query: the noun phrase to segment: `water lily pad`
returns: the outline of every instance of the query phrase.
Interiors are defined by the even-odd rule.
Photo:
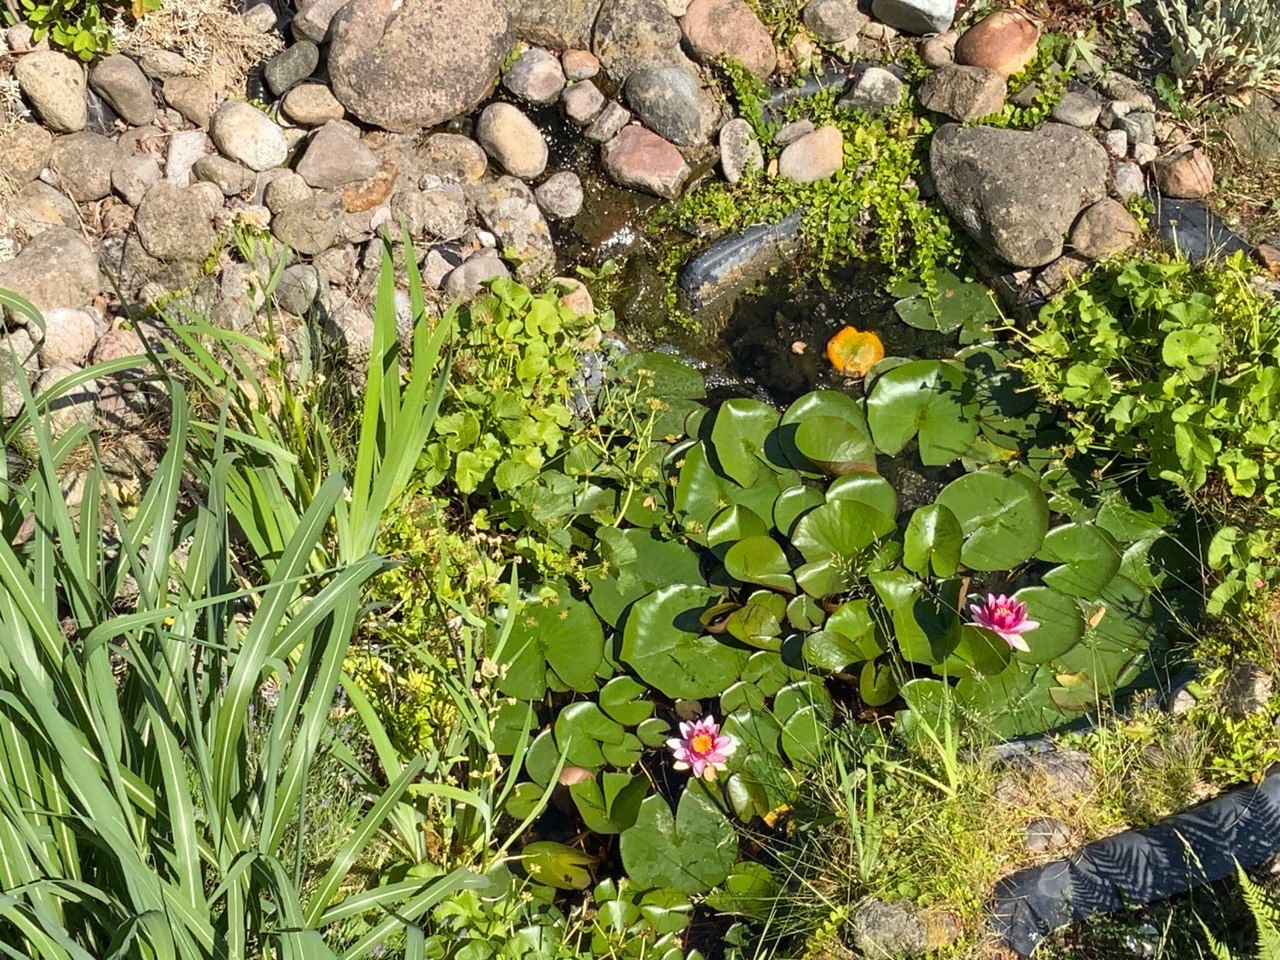
[[[967,624],[960,624],[956,633],[956,645],[938,672],[950,677],[994,676],[1002,673],[1010,661],[1013,651],[1003,639],[990,631]]]
[[[720,594],[707,588],[687,585],[677,585],[660,589],[636,602],[626,618],[620,657],[641,679],[670,698],[693,699],[716,696],[737,679],[747,660],[747,652],[703,633],[698,617]]]
[[[1063,656],[1079,643],[1084,634],[1085,623],[1076,598],[1047,587],[1031,587],[1019,591],[1014,598],[1026,604],[1028,618],[1038,622],[1041,626],[1022,635],[1031,652],[1015,651],[1013,656],[1021,662],[1037,664],[1049,662]]]
[[[791,566],[781,546],[770,536],[763,535],[749,537],[734,544],[725,555],[724,562],[729,575],[742,582],[757,584],[792,594],[796,593],[796,585],[791,573]]]
[[[557,716],[554,727],[556,744],[565,754],[567,764],[588,769],[596,769],[610,762],[603,751],[606,746],[627,747],[627,735],[621,724],[611,719],[595,703],[582,701],[567,705]]]
[[[876,472],[858,471],[841,476],[831,483],[827,490],[827,500],[846,500],[860,502],[872,507],[891,518],[896,518],[898,509],[898,496],[891,483]]]
[[[629,676],[620,676],[612,679],[600,690],[599,701],[602,710],[612,719],[625,726],[634,727],[652,715],[654,708],[653,702],[647,699],[648,688]]]
[[[823,596],[846,589],[853,583],[852,562],[879,538],[890,535],[896,527],[893,518],[862,502],[850,500],[835,500],[815,509],[800,519],[792,535],[792,542],[808,563],[809,569],[799,573],[797,578],[807,591],[813,594],[811,587],[820,583]]]
[[[682,795],[674,817],[665,799],[652,795],[643,801],[635,824],[621,834],[620,851],[627,875],[638,887],[666,887],[690,894],[704,893],[727,878],[737,858],[738,846],[735,828],[699,784],[691,784]]]
[[[649,791],[649,784],[646,778],[618,772],[606,772],[597,777],[574,784],[568,789],[587,827],[597,834],[616,834],[634,825],[639,812],[640,804]]]
[[[590,870],[595,861],[591,856],[575,848],[552,841],[540,841],[528,844],[521,850],[521,866],[526,875],[535,882],[561,890],[583,890],[591,884]]]
[[[919,575],[926,576],[931,568],[935,576],[946,578],[954,575],[959,565],[964,534],[958,519],[945,505],[933,504],[917,509],[908,524],[904,538],[903,562],[907,568]]]
[[[781,743],[783,751],[793,764],[806,765],[818,760],[826,749],[829,742],[829,719],[817,706],[807,706],[798,710],[789,717],[783,725]]]
[[[1044,582],[1061,592],[1086,598],[1095,597],[1102,592],[1119,570],[1123,554],[1114,537],[1101,528],[1091,524],[1072,523],[1056,528],[1048,533],[1041,549],[1037,554],[1038,559],[1063,564],[1045,575]]]
[[[823,630],[812,633],[805,637],[803,649],[806,661],[817,668],[830,671],[840,670],[852,664],[865,662],[885,652],[879,638],[867,601],[859,599],[845,603],[830,616]]]
[[[864,439],[867,445],[867,454],[874,465],[874,452],[870,444],[870,434],[861,403],[848,395],[830,390],[820,390],[804,395],[794,402],[782,416],[776,434],[778,447],[789,463],[796,469],[809,476],[820,476],[830,471],[801,451],[796,440],[801,424],[819,418],[832,418],[845,424],[839,428],[839,436],[847,446],[842,456],[849,452],[858,453],[855,443],[858,437]],[[806,443],[815,444],[814,452],[820,455],[831,453],[820,437],[812,436],[814,427],[806,431]]]
[[[587,578],[591,588],[588,600],[601,619],[612,626],[616,626],[626,608],[636,600],[661,587],[678,584],[700,585],[704,583],[697,554],[685,544],[656,538],[650,530],[628,529],[620,532],[634,551],[634,561],[622,570],[616,568],[606,571],[593,570]]]
[[[800,485],[783,491],[774,503],[773,520],[775,528],[786,537],[790,536],[798,519],[810,510],[824,503],[825,497],[821,491],[812,487]]]
[[[751,486],[765,467],[763,461],[766,440],[780,420],[778,411],[764,402],[748,399],[736,398],[727,401],[717,410],[711,433],[711,442],[720,465],[726,475],[743,487]]]
[[[877,379],[867,400],[867,418],[877,450],[892,455],[900,453],[913,438],[917,438],[921,461],[927,466],[942,466],[964,455],[978,436],[977,408],[970,395],[968,380],[962,367],[945,361],[919,360],[894,368]]]
[[[506,695],[526,700],[537,700],[546,693],[548,668],[571,689],[586,693],[596,688],[596,673],[603,661],[604,638],[599,619],[588,604],[571,598],[564,592],[556,602],[531,600],[521,603],[499,657],[507,669],[498,683],[499,690]]]
[[[895,311],[904,322],[919,329],[948,333],[963,328],[962,342],[972,342],[990,325],[999,320],[1000,312],[988,288],[980,282],[964,281],[951,270],[939,269],[936,276],[936,294],[930,296],[920,284],[898,284],[891,292],[901,298],[895,305]]]
[[[863,665],[859,679],[859,695],[864,704],[872,708],[886,706],[900,694],[900,688],[896,670],[891,662],[884,660],[870,660]]]
[[[740,504],[734,504],[723,511],[713,519],[707,534],[707,545],[713,548],[754,537],[768,535],[769,525],[749,508]]]
[[[742,643],[759,649],[776,651],[781,649],[781,640],[777,638],[782,631],[782,622],[785,616],[786,600],[780,595],[766,591],[759,591],[751,596],[746,602],[731,614],[726,622],[726,631]]]
[[[794,437],[795,447],[804,458],[828,474],[838,476],[855,471],[865,471],[875,467],[875,449],[867,432],[861,425],[844,418],[829,416],[812,416],[803,420],[797,425]]]
[[[1048,527],[1049,510],[1045,496],[1033,480],[1020,474],[1007,475],[993,471],[978,471],[961,477],[949,484],[938,496],[936,502],[949,509],[960,523],[966,539],[961,550],[961,562],[971,569],[981,571],[1009,570],[1035,555],[1043,543]]]

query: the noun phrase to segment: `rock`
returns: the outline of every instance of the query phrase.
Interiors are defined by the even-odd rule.
[[[475,136],[488,154],[505,170],[513,176],[529,179],[537,177],[545,170],[548,158],[548,146],[541,133],[529,118],[517,108],[507,103],[494,102],[483,110],[476,125]]]
[[[606,172],[619,184],[670,199],[678,197],[692,172],[676,147],[656,134],[638,125],[631,125],[624,128],[604,146],[602,159]]]
[[[315,43],[307,40],[301,40],[270,57],[263,66],[263,75],[269,89],[278,97],[312,75],[319,65],[319,50]]]
[[[228,197],[243,193],[253,188],[256,181],[255,174],[242,165],[221,156],[205,156],[195,162],[193,172],[198,181],[215,185],[223,195]]]
[[[487,171],[488,161],[484,149],[474,141],[464,136],[448,133],[438,133],[430,136],[416,156],[421,174],[436,177],[442,181],[463,184],[478,182]]]
[[[1049,741],[1039,741],[1045,747],[1039,752],[1027,752],[1006,758],[1002,763],[1009,771],[997,786],[997,799],[1015,797],[1028,790],[1039,800],[1065,802],[1091,793],[1096,782],[1090,755],[1084,751],[1058,749]],[[1027,747],[1025,741],[1018,746]]]
[[[954,30],[926,38],[919,43],[919,54],[926,65],[933,70],[954,62],[955,56],[955,48],[959,39],[959,34]]]
[[[354,366],[367,361],[371,355],[374,336],[374,322],[368,312],[347,300],[324,315],[324,331],[344,361]]]
[[[20,187],[36,179],[48,164],[54,137],[42,126],[33,122],[19,122],[12,125],[0,138],[0,167],[14,185]]]
[[[90,70],[88,80],[90,87],[103,98],[122,119],[134,126],[148,125],[155,118],[156,108],[150,82],[136,63],[129,57],[122,54],[111,54],[96,62]]]
[[[318,193],[299,203],[291,204],[273,217],[270,229],[276,238],[303,256],[315,256],[338,244],[341,238],[343,207],[341,197],[331,193]]]
[[[162,88],[162,95],[165,101],[188,121],[200,127],[208,129],[217,106],[217,94],[211,86],[198,78],[187,76],[174,76],[164,81]]]
[[[1089,129],[1097,124],[1101,110],[1101,104],[1096,97],[1073,91],[1067,91],[1052,111],[1052,120],[1083,129]]]
[[[290,120],[302,126],[310,127],[321,126],[327,122],[342,119],[345,112],[341,104],[324,83],[305,83],[294,87],[285,95],[281,103],[281,109]]]
[[[592,48],[606,74],[617,83],[622,83],[633,70],[643,66],[664,65],[681,66],[688,62],[681,50],[681,29],[660,0],[604,0],[595,27]]]
[[[517,97],[538,104],[553,103],[565,87],[566,80],[560,61],[546,50],[532,48],[522,53],[503,78],[503,86]]]
[[[534,191],[537,203],[547,217],[557,220],[570,220],[579,213],[583,205],[584,195],[582,184],[578,175],[570,171],[561,171],[551,176]]]
[[[833,175],[842,168],[844,160],[844,140],[841,131],[833,125],[826,125],[789,145],[782,151],[778,163],[779,175],[800,183],[812,183]]]
[[[923,952],[928,944],[927,929],[917,909],[907,901],[887,902],[871,899],[856,906],[849,920],[853,945],[860,955],[870,960],[897,960],[902,957],[915,956]]]
[[[32,238],[15,258],[0,265],[0,288],[17,293],[42,312],[59,307],[81,307],[89,302],[103,289],[98,260],[93,250],[75,230],[53,227]]]
[[[1159,156],[1159,149],[1153,144],[1144,144],[1140,143],[1135,145],[1132,151],[1133,158],[1135,162],[1144,167],[1148,166],[1154,162]]]
[[[610,101],[586,130],[585,135],[589,140],[600,143],[604,143],[616,137],[627,125],[631,119],[631,113],[615,101]]]
[[[193,65],[180,55],[171,51],[157,48],[151,48],[142,53],[138,64],[146,76],[153,80],[162,82],[172,77],[188,74],[193,70]]]
[[[549,226],[538,206],[532,190],[521,180],[508,176],[491,183],[474,185],[471,189],[477,213],[481,221],[497,238],[506,259],[516,264],[516,277],[527,283],[555,265],[555,251]]]
[[[847,108],[860,110],[873,115],[896,105],[901,101],[904,90],[904,82],[887,69],[872,66],[867,68],[857,80],[850,92],[840,99],[839,105]]]
[[[803,21],[808,30],[818,39],[827,43],[838,43],[856,37],[870,19],[859,10],[857,0],[809,0],[803,11]]]
[[[1254,89],[1240,110],[1234,112],[1221,123],[1223,131],[1234,145],[1247,158],[1261,164],[1272,164],[1280,159],[1280,94],[1260,89]]]
[[[209,135],[220,151],[226,156],[243,164],[253,170],[259,172],[285,164],[288,152],[287,142],[281,128],[264,113],[245,101],[229,100],[217,110],[210,125]]]
[[[949,31],[956,15],[956,0],[873,0],[872,13],[875,18],[897,30],[916,35],[940,34]]]
[[[194,165],[200,158],[209,154],[204,133],[200,130],[176,132],[170,137],[165,166],[165,179],[180,186],[186,186],[189,182]]]
[[[162,261],[202,261],[217,244],[217,237],[212,225],[212,211],[203,196],[193,187],[182,187],[162,181],[148,191],[138,208],[135,223],[140,241],[150,255]]]
[[[977,23],[961,36],[955,48],[955,59],[958,64],[992,70],[1007,78],[1021,72],[1036,58],[1040,31],[1038,26],[1022,13],[1014,10],[1004,10],[992,14]]]
[[[951,215],[988,251],[1015,267],[1037,267],[1050,263],[1062,254],[1064,237],[1084,207],[1104,198],[1110,164],[1104,150],[1085,131],[1050,122],[1033,131],[947,125],[936,131],[931,146],[930,171],[936,190]]]
[[[94,317],[88,311],[69,308],[58,308],[44,313],[44,338],[40,345],[39,356],[41,365],[47,368],[61,364],[82,365],[86,362],[98,339]]]
[[[276,29],[278,18],[277,13],[270,2],[262,2],[248,7],[242,15],[243,21],[253,29],[260,33],[267,33]]]
[[[349,0],[315,0],[306,4],[298,3],[299,11],[291,23],[291,31],[296,39],[304,39],[320,45],[327,40],[333,17]]]
[[[708,141],[710,133],[704,121],[697,81],[688,73],[676,67],[645,67],[633,71],[628,78],[625,87],[627,101],[636,116],[651,130],[659,136],[680,146],[691,147],[701,146]]]
[[[1070,234],[1069,244],[1077,254],[1091,260],[1100,260],[1132,249],[1141,238],[1141,227],[1131,213],[1119,202],[1106,197],[1088,208],[1080,215]]]
[[[1086,272],[1090,267],[1090,261],[1073,254],[1065,254],[1037,273],[1035,281],[1035,292],[1046,299],[1062,291],[1074,280]]]
[[[1070,845],[1071,839],[1070,829],[1066,823],[1054,818],[1047,817],[1034,820],[1027,825],[1025,833],[1027,851],[1040,855],[1053,853],[1064,849]]]
[[[557,50],[586,47],[590,44],[592,29],[601,5],[601,0],[505,0],[514,33],[518,38]]]
[[[353,0],[336,13],[331,22],[328,67],[333,92],[346,109],[366,123],[397,132],[434,126],[470,110],[483,99],[496,79],[511,42],[504,0],[468,0],[464,3],[441,0],[404,0],[398,4],[383,0]]]
[[[562,69],[568,81],[579,81],[591,79],[600,72],[600,63],[597,57],[588,50],[584,49],[569,49],[564,52],[561,58]]]
[[[301,176],[291,170],[281,170],[267,185],[264,191],[264,202],[272,214],[276,215],[291,207],[309,200],[315,193]]]
[[[329,121],[315,133],[296,167],[297,172],[312,187],[323,189],[335,188],[370,178],[378,171],[379,160],[350,126],[340,121]]]
[[[802,119],[787,123],[780,127],[774,135],[774,144],[781,147],[785,147],[810,134],[816,129],[816,125],[810,119]]]
[[[1145,175],[1140,165],[1136,163],[1122,163],[1117,165],[1114,174],[1114,189],[1116,194],[1122,201],[1145,194],[1147,188]]]
[[[584,283],[576,279],[565,277],[554,277],[551,282],[551,286],[560,290],[559,300],[561,304],[572,312],[575,316],[582,317],[592,316],[595,312],[595,306],[589,290]]]
[[[1215,172],[1206,152],[1202,149],[1184,144],[1157,158],[1152,166],[1157,187],[1166,196],[1182,199],[1203,199],[1213,192]]]
[[[1250,255],[1253,248],[1249,243],[1235,233],[1200,201],[1155,196],[1155,223],[1161,240],[1175,251],[1185,257],[1195,266],[1210,261],[1218,261],[1238,251]]]
[[[58,177],[58,181],[73,199],[81,203],[96,201],[105,197],[112,191],[111,171],[122,157],[117,145],[107,137],[87,130],[57,138],[54,142],[49,166]]]
[[[394,223],[402,219],[410,233],[415,239],[452,240],[462,237],[469,227],[469,210],[461,186],[450,184],[435,189],[423,190],[407,190],[397,193],[390,204]]]
[[[680,22],[684,37],[698,60],[704,63],[711,63],[725,57],[736,59],[755,75],[763,79],[771,76],[777,66],[777,55],[772,42],[772,36],[753,9],[743,0],[693,0]]]
[[[451,298],[466,300],[472,299],[482,290],[489,281],[499,278],[510,279],[511,272],[497,255],[491,253],[487,255],[478,254],[469,258],[447,275],[442,284],[444,292]]]
[[[1231,716],[1240,717],[1266,710],[1275,695],[1274,679],[1257,663],[1245,660],[1232,667],[1218,693],[1226,713]]]
[[[28,184],[13,197],[9,207],[9,212],[16,230],[27,237],[33,237],[51,228],[57,227],[79,229],[80,225],[79,211],[74,201],[44,182],[37,180]]]
[[[722,171],[727,181],[733,184],[738,183],[749,169],[764,171],[764,161],[762,148],[750,123],[742,118],[733,118],[722,127],[719,136],[720,159]]]
[[[73,133],[85,128],[88,119],[86,78],[84,69],[77,61],[61,53],[47,50],[38,50],[18,58],[13,67],[13,75],[18,82],[22,94],[30,104],[39,119],[54,132]]]
[[[919,88],[918,95],[921,104],[928,109],[962,122],[994,115],[1002,111],[1007,93],[1007,83],[1000,73],[983,68],[950,64],[942,67],[928,77]]]
[[[1154,99],[1137,81],[1119,72],[1110,72],[1101,81],[1101,90],[1111,100],[1125,104],[1132,110],[1155,112],[1157,107]]]
[[[92,423],[97,397],[96,383],[91,381],[59,396],[49,405],[43,418],[45,426],[49,428],[55,439],[77,426]],[[77,367],[65,363],[48,369],[41,375],[34,388],[36,396],[49,391],[61,381],[80,372]]]
[[[1130,113],[1119,119],[1117,126],[1126,134],[1130,143],[1156,144],[1156,116],[1154,112],[1136,111]]]
[[[604,96],[590,79],[573,84],[565,89],[561,98],[561,106],[565,115],[570,121],[579,126],[587,126],[595,120],[604,108],[606,101]]]
[[[320,273],[314,265],[296,264],[283,269],[274,291],[274,296],[279,306],[287,312],[300,317],[306,317],[319,297],[321,286]]]
[[[1121,129],[1114,129],[1105,132],[1098,140],[1112,159],[1122,159],[1127,156],[1129,143],[1127,134]]]
[[[149,153],[121,159],[111,171],[112,188],[130,205],[136,207],[142,200],[148,190],[163,178],[158,161]]]

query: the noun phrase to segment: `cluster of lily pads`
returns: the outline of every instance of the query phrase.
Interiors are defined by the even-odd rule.
[[[557,793],[573,824],[538,828],[524,855],[528,876],[560,889],[587,889],[597,860],[614,856],[636,889],[727,898],[768,887],[768,872],[758,863],[739,862],[736,821],[766,818],[793,799],[806,770],[822,758],[833,726],[902,711],[935,718],[941,709],[991,736],[1006,737],[1051,729],[1081,715],[1137,678],[1156,633],[1154,593],[1161,584],[1148,557],[1169,519],[1120,495],[1087,493],[1036,439],[1034,402],[1021,393],[998,347],[976,342],[989,302],[975,301],[971,286],[944,280],[940,293],[906,290],[898,311],[908,323],[962,336],[960,353],[948,360],[887,359],[875,364],[858,390],[810,392],[782,411],[758,399],[736,398],[711,406],[699,373],[668,354],[630,356],[619,368],[626,376],[647,369],[659,410],[653,434],[665,484],[606,491],[584,481],[582,501],[607,500],[607,509],[580,513],[575,535],[603,558],[580,582],[525,584],[520,601],[492,626],[490,651],[502,696],[498,750],[522,767],[507,812],[524,818]],[[582,829],[607,841],[581,843]]]

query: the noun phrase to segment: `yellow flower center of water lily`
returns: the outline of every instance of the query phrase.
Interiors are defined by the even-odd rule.
[[[692,751],[699,754],[703,754],[711,752],[714,747],[714,738],[710,735],[705,733],[701,733],[694,736],[689,743]]]

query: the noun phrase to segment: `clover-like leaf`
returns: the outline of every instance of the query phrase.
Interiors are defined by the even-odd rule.
[[[632,882],[642,887],[665,887],[691,894],[704,893],[728,878],[738,856],[737,832],[702,786],[695,782],[685,789],[674,817],[665,799],[651,794],[642,802],[635,824],[621,834],[620,850],[624,868]]]

